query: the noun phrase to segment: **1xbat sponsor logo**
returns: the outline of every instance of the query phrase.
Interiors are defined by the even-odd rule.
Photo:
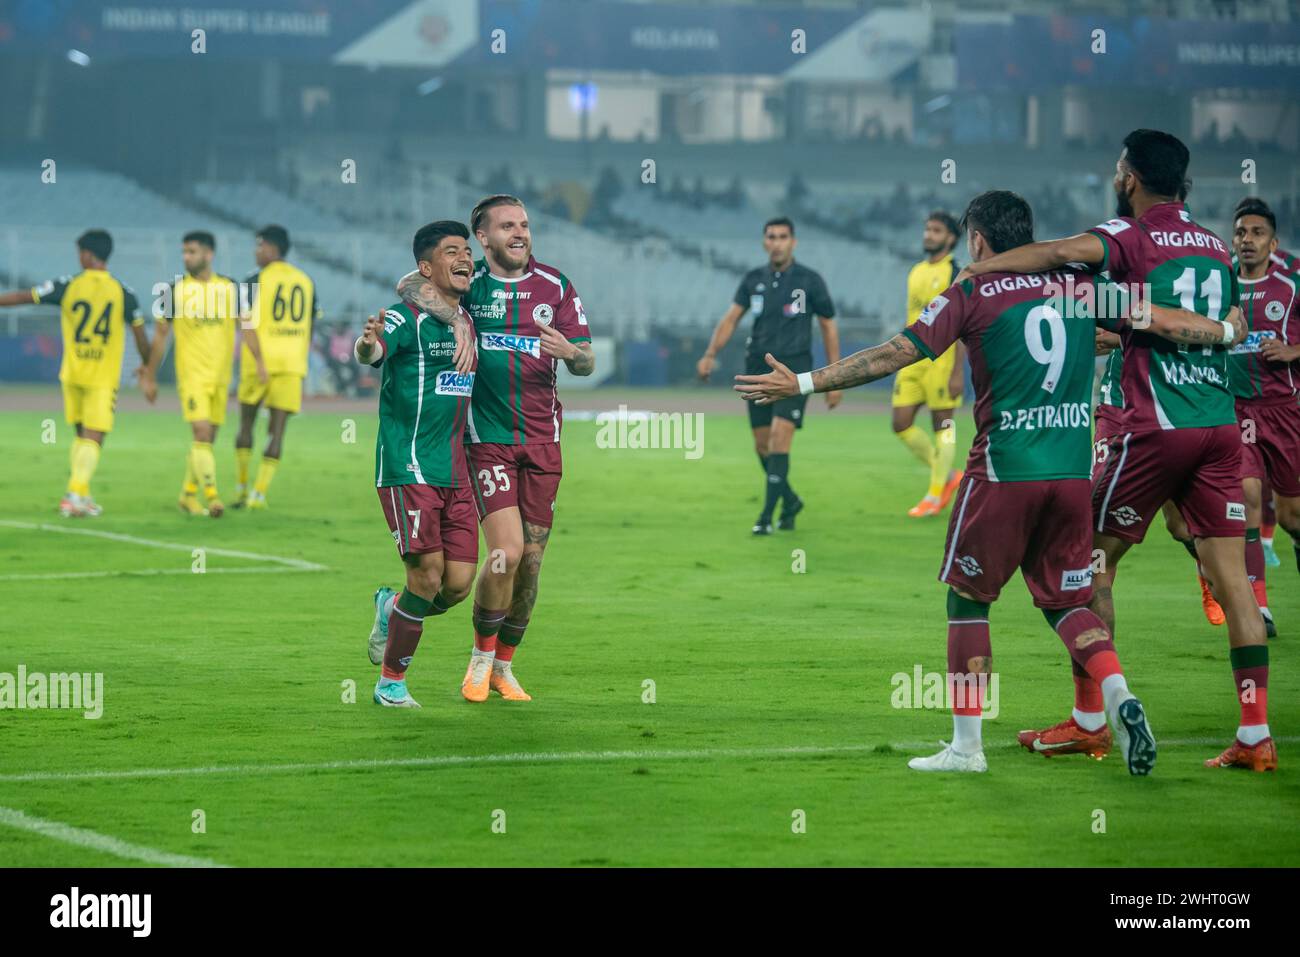
[[[435,390],[435,394],[442,395],[471,396],[475,373],[460,373],[453,371],[438,372]]]
[[[483,349],[494,351],[511,351],[525,353],[534,357],[540,357],[540,338],[536,337],[497,333],[484,333],[481,340]]]

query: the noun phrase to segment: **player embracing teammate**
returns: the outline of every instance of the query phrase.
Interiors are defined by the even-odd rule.
[[[971,264],[966,270],[976,277],[989,272],[1035,273],[1076,263],[1102,271],[1152,305],[1190,310],[1222,324],[1223,335],[1172,343],[1140,327],[1122,331],[1121,427],[1100,450],[1093,479],[1094,548],[1103,553],[1091,607],[1114,633],[1112,587],[1119,562],[1130,547],[1142,541],[1150,523],[1166,501],[1174,502],[1194,539],[1196,553],[1227,616],[1231,664],[1241,715],[1234,743],[1205,764],[1212,767],[1240,766],[1260,771],[1276,768],[1276,750],[1267,722],[1268,651],[1264,626],[1245,568],[1246,511],[1241,480],[1241,441],[1229,378],[1227,349],[1245,334],[1238,309],[1239,285],[1224,242],[1194,221],[1179,196],[1186,182],[1189,154],[1185,145],[1169,133],[1139,128],[1126,136],[1113,179],[1118,216],[1082,234],[1063,239],[1031,244]],[[1046,730],[1022,732],[1021,744],[1042,753],[1105,753],[1111,744],[1097,682],[1076,670],[1076,705],[1070,718]]]
[[[560,442],[562,411],[557,392],[557,362],[563,361],[573,375],[588,375],[595,371],[587,320],[575,288],[559,270],[534,260],[527,212],[518,198],[502,194],[483,198],[471,213],[471,227],[484,251],[461,302],[470,315],[478,362],[464,431],[470,478],[488,553],[478,578],[473,613],[474,644],[460,691],[468,701],[483,702],[493,690],[508,700],[532,700],[512,672],[513,657],[523,638],[537,599],[540,568],[550,534],[562,469]],[[467,329],[467,324],[451,316],[437,286],[423,270],[403,277],[398,287],[402,300]],[[380,591],[373,643],[388,628],[384,605],[392,601]]]
[[[990,609],[1018,567],[1036,603],[1067,649],[1075,666],[1100,688],[1106,718],[1115,726],[1128,771],[1136,776],[1151,773],[1157,748],[1142,705],[1127,687],[1108,625],[1088,606],[1092,588],[1090,516],[1091,425],[1090,404],[1096,322],[1118,331],[1124,319],[1096,314],[1108,299],[1097,294],[1095,277],[1063,266],[1026,277],[998,271],[959,281],[932,300],[915,322],[888,342],[811,373],[796,376],[772,359],[773,374],[737,377],[737,389],[754,401],[767,402],[793,393],[848,388],[887,376],[924,358],[934,359],[962,340],[970,357],[977,433],[954,503],[939,579],[948,585],[948,666],[954,725],[953,741],[934,756],[912,759],[908,766],[921,771],[983,772],[988,767],[982,750],[981,717],[991,664]],[[1027,203],[1013,192],[989,191],[972,200],[962,219],[972,262],[983,262],[1032,242],[1032,214]],[[1223,333],[1220,324],[1179,310],[1154,310],[1151,328],[1159,334],[1184,343]]]
[[[419,707],[406,686],[405,675],[419,642],[425,617],[441,615],[468,595],[477,563],[478,531],[462,437],[474,381],[473,352],[457,335],[453,320],[467,321],[458,300],[469,287],[473,264],[468,231],[462,223],[441,220],[420,228],[412,244],[419,272],[439,299],[438,318],[406,299],[383,310],[382,317],[370,316],[354,350],[358,361],[382,368],[376,460],[376,484],[380,504],[406,569],[406,584],[399,596],[384,588],[375,596],[382,616],[370,638],[371,661],[383,666],[374,693],[375,702],[389,707]]]

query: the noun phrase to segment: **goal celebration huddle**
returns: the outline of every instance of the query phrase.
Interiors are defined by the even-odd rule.
[[[1291,368],[1298,358],[1294,280],[1277,249],[1275,218],[1263,201],[1246,199],[1234,211],[1233,248],[1196,222],[1187,206],[1189,152],[1169,133],[1140,128],[1127,135],[1113,175],[1117,216],[1081,234],[1035,243],[1030,205],[1012,191],[990,190],[972,199],[961,220],[971,261],[907,328],[890,340],[813,371],[796,373],[769,354],[770,372],[737,376],[735,390],[758,405],[863,385],[963,344],[970,359],[976,435],[952,508],[938,579],[948,585],[948,674],[953,716],[953,738],[938,754],[908,761],[917,771],[982,772],[988,769],[980,730],[985,680],[992,671],[990,612],[1018,567],[1033,599],[1071,658],[1075,694],[1071,716],[1056,724],[1018,734],[1021,746],[1045,756],[1084,754],[1099,758],[1117,746],[1130,773],[1147,776],[1155,766],[1159,744],[1136,690],[1143,679],[1122,669],[1119,649],[1143,636],[1116,637],[1123,610],[1112,597],[1118,567],[1163,509],[1171,534],[1185,539],[1226,620],[1232,680],[1241,719],[1229,745],[1204,766],[1274,770],[1279,756],[1268,723],[1268,623],[1259,528],[1264,482],[1277,494],[1279,524],[1298,535],[1294,496],[1300,468],[1300,415]],[[1091,394],[1095,356],[1113,348],[1102,408],[1094,440]]]

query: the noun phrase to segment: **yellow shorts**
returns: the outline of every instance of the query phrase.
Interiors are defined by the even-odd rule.
[[[950,348],[936,360],[923,359],[896,372],[891,404],[895,407],[927,406],[932,410],[942,410],[958,408],[962,403],[962,396],[952,396],[949,392],[949,383],[954,369],[956,354],[955,348]]]
[[[65,407],[65,415],[68,423],[81,426],[86,429],[106,433],[111,432],[114,422],[114,415],[117,386],[86,386],[65,382],[62,385]]]
[[[264,403],[269,407],[297,414],[301,408],[303,376],[286,373],[271,373],[266,384],[260,382],[254,368],[241,373],[240,382],[237,396],[239,403],[249,405],[259,405]]]
[[[180,399],[183,417],[186,422],[206,421],[219,426],[225,422],[228,391],[228,381],[216,385],[201,383],[178,383],[178,394]]]

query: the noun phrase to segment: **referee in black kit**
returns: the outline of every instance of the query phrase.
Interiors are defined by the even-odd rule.
[[[732,304],[719,322],[705,352],[696,365],[699,377],[706,381],[714,367],[717,353],[731,338],[741,317],[747,313],[755,320],[746,348],[746,374],[759,374],[771,371],[763,356],[768,352],[796,373],[812,371],[811,320],[815,316],[820,324],[829,365],[840,359],[838,330],[834,321],[834,307],[823,278],[815,271],[794,261],[795,234],[792,220],[782,217],[767,221],[763,231],[763,244],[770,261],[746,274],[737,290]],[[763,510],[752,528],[755,535],[771,535],[774,511],[780,502],[779,529],[791,530],[804,503],[789,485],[789,458],[795,430],[802,427],[807,397],[801,395],[767,405],[746,402],[756,450],[767,480]],[[841,391],[824,393],[828,408],[834,408],[842,399]]]

